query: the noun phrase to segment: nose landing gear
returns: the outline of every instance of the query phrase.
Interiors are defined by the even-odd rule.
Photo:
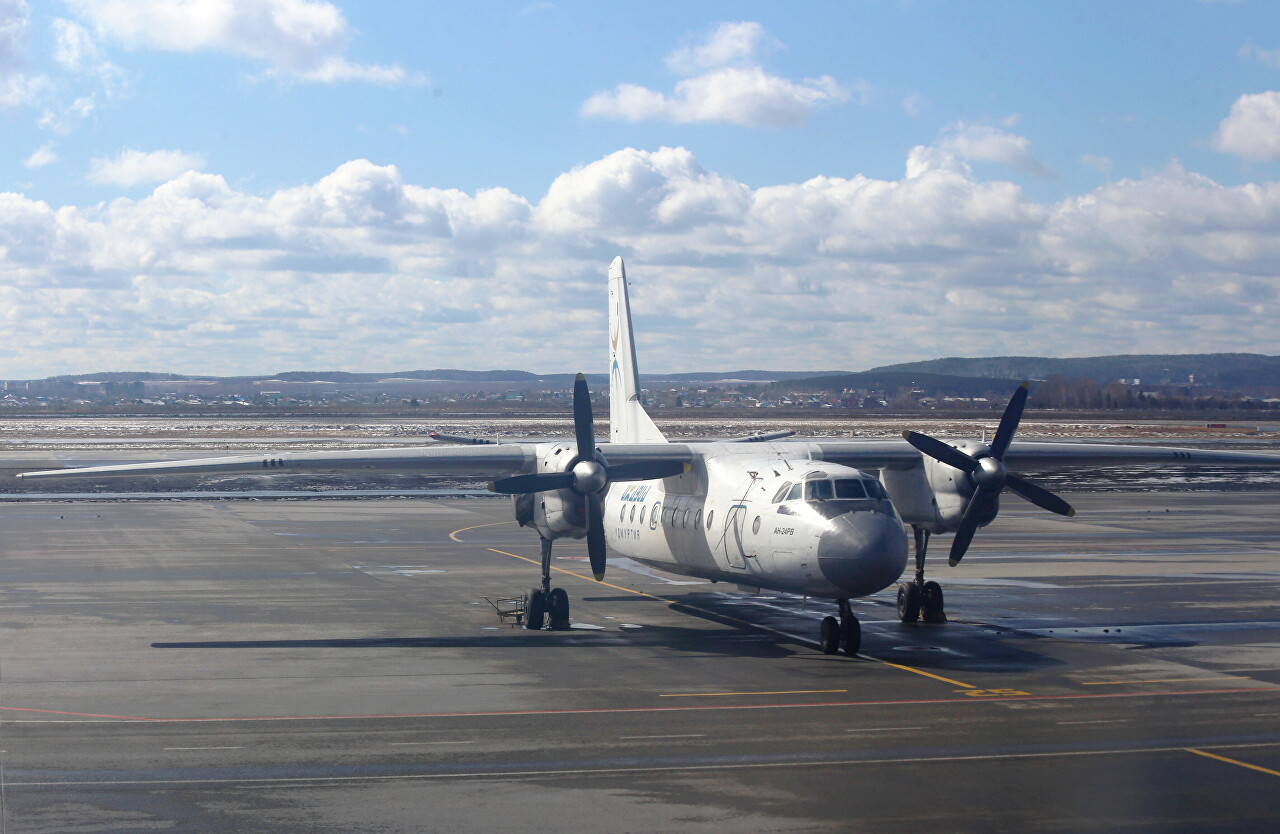
[[[525,628],[529,630],[541,630],[548,621],[551,630],[568,630],[570,626],[570,608],[568,594],[561,588],[551,588],[550,570],[552,541],[541,537],[541,557],[542,577],[541,586],[530,589],[527,599]]]
[[[861,629],[859,621],[853,614],[848,599],[838,600],[840,611],[840,618],[829,616],[824,618],[821,625],[820,640],[821,649],[826,654],[835,654],[843,648],[846,654],[853,656],[860,650],[861,638]]]
[[[926,581],[924,568],[929,536],[929,531],[913,525],[916,568],[914,581],[900,583],[898,591],[898,616],[903,623],[912,623],[922,618],[927,623],[945,623],[947,619],[944,607],[944,597],[940,585],[934,581]]]

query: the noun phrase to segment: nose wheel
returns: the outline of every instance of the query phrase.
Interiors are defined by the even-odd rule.
[[[541,630],[547,625],[553,630],[568,630],[570,626],[570,605],[568,595],[562,588],[552,588],[550,576],[551,539],[541,538],[541,555],[542,579],[541,586],[530,589],[527,597],[526,606],[525,628],[529,630]]]
[[[820,632],[820,647],[825,654],[836,654],[842,649],[850,656],[856,655],[860,649],[861,639],[861,629],[859,621],[853,614],[848,599],[839,600],[840,618],[828,616],[822,620]]]
[[[914,581],[900,583],[898,591],[898,616],[903,623],[913,623],[921,619],[928,623],[945,623],[947,619],[945,612],[943,591],[936,581],[926,581],[924,568],[929,536],[929,532],[921,527],[913,526],[915,549],[916,570]]]

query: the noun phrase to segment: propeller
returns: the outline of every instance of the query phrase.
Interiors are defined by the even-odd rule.
[[[1000,492],[1006,488],[1033,504],[1051,512],[1068,517],[1076,514],[1071,505],[1053,493],[1006,469],[1003,460],[1021,420],[1029,392],[1029,383],[1024,381],[1010,398],[990,446],[972,455],[927,435],[909,430],[903,432],[904,438],[916,449],[940,462],[966,473],[975,488],[966,505],[949,554],[949,564],[954,567],[964,556],[984,514],[990,511]]]
[[[606,547],[603,513],[603,498],[609,482],[653,480],[681,474],[687,470],[687,464],[681,461],[641,461],[610,466],[596,448],[592,410],[588,387],[584,375],[579,373],[575,380],[573,395],[574,434],[577,451],[564,471],[516,475],[495,481],[488,486],[491,491],[506,494],[522,494],[569,489],[586,499],[587,509],[587,545],[590,564],[595,580],[602,581],[606,566]]]

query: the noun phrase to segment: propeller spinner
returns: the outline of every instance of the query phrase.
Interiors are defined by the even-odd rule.
[[[964,556],[977,530],[982,513],[1005,488],[1039,507],[1063,516],[1072,516],[1076,513],[1068,503],[1053,493],[1006,469],[1003,460],[1022,417],[1029,391],[1029,383],[1024,381],[1014,393],[1005,409],[990,447],[976,455],[970,455],[948,444],[924,434],[908,430],[903,432],[904,438],[916,449],[942,463],[965,472],[975,488],[966,505],[949,554],[949,564],[954,567]]]
[[[490,491],[507,494],[522,494],[569,489],[585,499],[587,504],[587,545],[590,564],[595,580],[602,581],[606,565],[606,548],[602,502],[609,482],[652,480],[678,475],[687,470],[684,462],[660,461],[643,461],[611,466],[596,447],[591,402],[585,376],[579,372],[575,380],[573,396],[574,433],[577,452],[563,472],[514,475],[489,484]]]

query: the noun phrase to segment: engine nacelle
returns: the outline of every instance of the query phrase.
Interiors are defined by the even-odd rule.
[[[966,505],[976,489],[967,473],[922,454],[919,465],[906,470],[882,470],[881,478],[904,522],[923,528],[932,533],[949,533],[958,530]],[[983,444],[972,441],[961,441],[951,444],[972,456],[989,455],[989,449]],[[998,499],[994,499],[984,508],[979,520],[980,527],[989,524],[998,514]]]
[[[531,525],[546,539],[553,540],[566,537],[573,538],[584,538],[587,532],[587,499],[570,488],[536,493],[529,496],[533,500],[532,507],[522,508],[517,503],[517,520],[525,524],[520,518],[521,509],[531,512]],[[538,473],[551,473],[568,471],[575,456],[575,447],[571,444],[546,444],[540,446],[538,457]]]

